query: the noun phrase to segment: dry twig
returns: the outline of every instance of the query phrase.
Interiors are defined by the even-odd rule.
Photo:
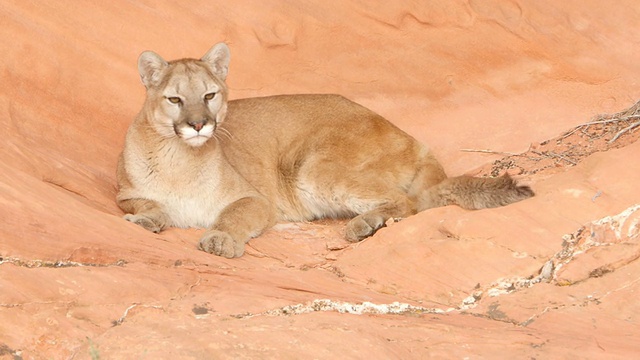
[[[472,152],[485,153],[501,155],[510,156],[516,156],[520,155],[520,154],[505,152],[495,151],[491,150],[479,149],[460,149],[460,151],[467,152]]]
[[[636,127],[640,126],[640,121],[638,121],[621,130],[610,140],[607,142],[610,144],[617,140],[619,137],[625,133],[630,131]]]

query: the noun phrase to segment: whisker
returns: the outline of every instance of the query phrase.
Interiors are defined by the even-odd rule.
[[[233,140],[234,138],[230,132],[226,129],[222,127],[220,127],[216,133],[218,132],[222,135],[226,136],[229,140]]]

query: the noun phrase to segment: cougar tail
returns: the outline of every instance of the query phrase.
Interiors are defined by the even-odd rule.
[[[430,208],[456,204],[463,208],[471,210],[503,206],[512,203],[534,196],[534,193],[529,186],[519,185],[509,175],[505,175],[497,178],[482,178],[467,176],[460,176],[446,179],[439,183],[425,190],[418,199],[418,210],[421,211]]]

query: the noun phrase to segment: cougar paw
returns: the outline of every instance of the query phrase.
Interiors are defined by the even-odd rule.
[[[346,237],[348,241],[357,242],[362,240],[374,234],[379,229],[384,226],[385,220],[382,216],[375,214],[363,214],[354,218],[347,223],[346,230]]]
[[[216,230],[208,230],[200,240],[198,247],[199,249],[208,253],[229,258],[239,257],[243,255],[245,246],[244,244],[233,239],[228,233]]]
[[[155,233],[159,233],[162,229],[162,226],[158,224],[151,218],[147,216],[140,214],[126,214],[123,218],[128,221],[136,224],[146,229]]]

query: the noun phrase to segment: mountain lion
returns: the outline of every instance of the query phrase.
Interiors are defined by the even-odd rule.
[[[373,234],[390,218],[405,217],[429,208],[455,204],[467,209],[480,209],[506,205],[535,195],[528,186],[519,186],[508,176],[496,178],[448,177],[429,149],[376,113],[339,95],[286,95],[228,101],[227,76],[230,57],[228,46],[221,42],[212,48],[200,60],[185,59],[168,62],[149,50],[141,54],[138,61],[138,69],[147,94],[143,108],[129,128],[117,172],[118,185],[117,204],[126,214],[123,218],[157,233],[168,226],[207,228],[199,243],[200,250],[229,258],[242,256],[247,240],[259,235],[278,221],[308,221],[321,218],[351,218],[346,227],[346,238],[351,241],[359,241]]]

